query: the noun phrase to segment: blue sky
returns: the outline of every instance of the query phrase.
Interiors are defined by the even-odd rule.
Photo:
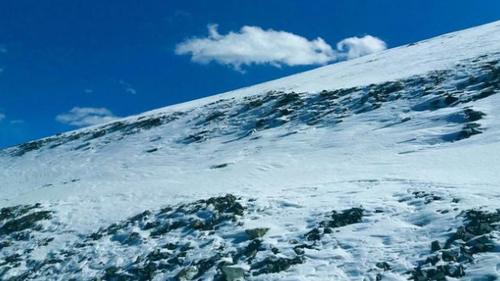
[[[307,70],[348,57],[346,52],[340,52],[335,45],[346,38],[372,36],[381,40],[390,48],[500,19],[500,0],[469,1],[385,0],[306,1],[292,0],[213,1],[121,0],[2,0],[0,4],[0,148],[69,130],[100,120],[108,120],[210,95]],[[243,42],[251,36],[252,30],[270,37],[270,49],[259,52],[249,39],[249,53],[235,55],[223,48],[220,55],[213,52],[232,44],[231,38]],[[271,45],[284,41],[272,36],[292,36],[298,44],[284,47]],[[284,49],[286,58],[268,57],[272,48]],[[216,34],[209,38],[207,27],[211,24],[218,24]],[[318,47],[318,36],[328,47]],[[245,33],[243,26],[254,27]],[[198,50],[198,60],[191,55]],[[287,33],[270,33],[270,29]],[[236,37],[226,36],[231,30]],[[178,48],[184,43],[183,52]]]

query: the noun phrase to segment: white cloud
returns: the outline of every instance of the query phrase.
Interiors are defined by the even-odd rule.
[[[345,55],[347,59],[351,59],[359,57],[373,53],[385,50],[387,47],[385,42],[378,38],[370,35],[367,35],[363,37],[352,37],[344,39],[337,43],[337,50]]]
[[[295,34],[283,31],[278,31],[270,29],[266,30],[256,26],[243,26],[239,32],[233,32],[223,35],[218,32],[217,25],[208,25],[209,36],[204,38],[192,38],[180,43],[176,46],[175,53],[179,55],[190,55],[193,62],[205,64],[212,61],[222,64],[231,66],[240,71],[243,65],[260,64],[269,64],[278,67],[284,65],[292,66],[301,65],[324,64],[343,59],[349,59],[386,49],[385,42],[375,37],[368,35],[361,38],[354,37],[345,39],[339,42],[336,51],[320,37],[310,40]]]
[[[134,95],[138,93],[137,92],[136,89],[135,89],[131,87],[127,87],[129,88],[125,88],[126,93]]]
[[[11,119],[10,124],[15,124],[13,125],[20,124],[24,124],[25,122],[24,120],[18,119],[14,119],[16,120],[12,120]]]
[[[95,125],[106,122],[112,121],[118,118],[109,110],[105,108],[78,107],[75,107],[68,112],[60,114],[56,116],[56,120],[61,123],[66,124],[73,126],[80,127]]]
[[[189,39],[177,45],[175,50],[176,54],[181,55],[190,54],[192,61],[199,63],[208,63],[212,61],[233,66],[238,70],[242,65],[261,64],[270,64],[275,66],[286,65],[294,66],[295,65],[326,64],[334,58],[335,54],[331,47],[321,38],[310,40],[300,36],[285,31],[265,30],[259,27],[253,26],[243,26],[239,32],[230,32],[225,35],[218,34],[217,25],[208,25],[209,36],[205,38],[195,38]]]
[[[0,123],[4,118],[5,120],[6,115],[4,113],[0,113]]]

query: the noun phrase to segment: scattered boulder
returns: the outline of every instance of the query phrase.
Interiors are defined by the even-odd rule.
[[[322,227],[327,227],[336,228],[346,226],[352,224],[358,223],[362,221],[363,214],[364,210],[361,208],[351,208],[341,212],[333,211],[331,213],[329,220],[327,220],[321,223]]]
[[[306,239],[310,241],[316,241],[321,239],[321,233],[319,229],[318,228],[314,228],[306,234]]]
[[[431,244],[431,252],[435,252],[441,250],[441,247],[439,241],[433,241]]]
[[[262,241],[263,240],[258,239],[254,239],[249,242],[247,246],[243,248],[234,255],[234,259],[237,260],[242,259],[240,258],[246,257],[246,260],[252,260],[255,256],[260,249],[261,251]]]
[[[244,281],[248,269],[244,266],[238,265],[225,265],[221,267],[221,269],[225,277],[225,281]]]
[[[175,280],[180,281],[186,281],[193,280],[198,273],[198,270],[196,266],[190,266],[183,268],[176,276]]]
[[[263,274],[276,273],[287,270],[293,265],[300,264],[304,262],[304,258],[300,256],[296,256],[295,258],[285,258],[269,257],[259,262],[252,265],[253,274],[254,276]]]
[[[0,228],[0,236],[9,234],[27,229],[35,229],[39,228],[38,222],[49,219],[53,216],[51,211],[37,211],[39,212],[34,212],[23,216],[18,218],[14,218],[6,221]]]
[[[376,267],[385,271],[390,270],[391,268],[391,266],[386,262],[378,262],[377,264],[376,262]]]
[[[230,165],[228,164],[230,163],[221,163],[223,164],[219,164],[210,166],[210,169],[217,169],[224,168]]]
[[[435,280],[446,281],[447,277],[458,278],[465,276],[465,268],[466,264],[473,262],[475,254],[487,252],[495,250],[496,245],[491,236],[491,231],[500,230],[500,209],[495,212],[490,212],[474,209],[465,211],[462,215],[464,218],[464,225],[459,227],[447,240],[442,248],[438,240],[431,243],[431,252],[435,254],[428,257],[415,268],[409,272],[411,280],[421,281],[428,280]]]
[[[437,201],[442,200],[442,197],[434,194],[430,192],[424,191],[415,191],[412,193],[415,198],[419,199],[423,199],[425,204],[429,204],[433,202],[433,201]]]
[[[253,229],[246,229],[245,231],[249,238],[252,239],[260,238],[264,236],[269,230],[269,228],[255,228]]]

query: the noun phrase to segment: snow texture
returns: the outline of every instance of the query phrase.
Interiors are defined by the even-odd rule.
[[[500,21],[488,24],[250,87],[34,141],[0,151],[0,280],[409,280],[497,280],[500,275],[500,160]]]

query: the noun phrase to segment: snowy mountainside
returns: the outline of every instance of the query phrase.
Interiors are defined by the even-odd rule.
[[[445,35],[417,43],[235,91],[23,144],[0,151],[0,280],[446,280],[498,280],[500,273],[500,137],[500,21],[490,24]]]

